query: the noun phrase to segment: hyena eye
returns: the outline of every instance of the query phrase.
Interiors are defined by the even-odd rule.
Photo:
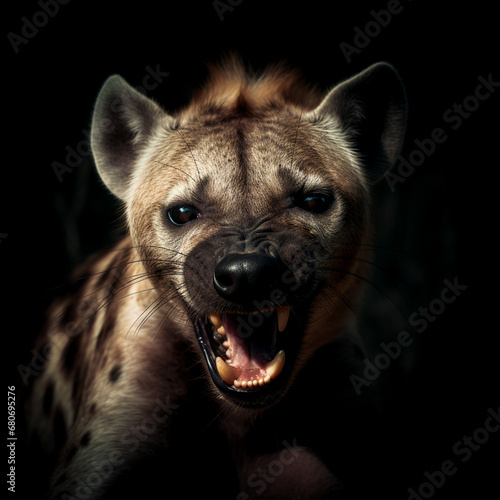
[[[169,219],[173,224],[178,226],[183,225],[199,217],[200,213],[197,209],[189,205],[181,205],[170,208],[167,213]]]
[[[308,211],[312,213],[319,214],[325,212],[331,205],[333,201],[333,195],[329,194],[321,193],[300,193],[293,196],[293,201],[294,205],[304,210]]]

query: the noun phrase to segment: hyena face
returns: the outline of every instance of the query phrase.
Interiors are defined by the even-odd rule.
[[[268,405],[285,392],[292,378],[315,350],[337,336],[357,287],[355,277],[359,250],[367,239],[370,184],[392,165],[399,151],[404,132],[405,116],[405,94],[393,68],[380,63],[339,85],[323,98],[299,85],[293,75],[274,70],[254,80],[246,76],[241,67],[233,63],[214,72],[207,86],[197,94],[190,106],[173,118],[117,77],[111,77],[102,89],[96,106],[92,134],[93,148],[100,175],[111,190],[125,202],[132,238],[144,266],[158,293],[157,307],[175,320],[182,335],[191,338],[204,357],[212,382],[226,399],[244,408]]]

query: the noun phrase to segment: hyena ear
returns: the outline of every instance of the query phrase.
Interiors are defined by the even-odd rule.
[[[334,87],[316,109],[311,112],[314,120],[333,119],[342,129],[359,154],[368,180],[375,182],[381,178],[385,172],[391,168],[400,152],[404,137],[406,125],[407,104],[405,90],[395,69],[388,63],[381,62],[373,65],[356,75]]]
[[[108,188],[118,197],[122,200],[126,199],[133,171],[136,166],[139,152],[149,140],[158,124],[168,118],[165,112],[154,102],[133,88],[120,75],[113,75],[106,80],[98,96],[93,114],[91,134],[91,145],[96,165],[100,176]]]

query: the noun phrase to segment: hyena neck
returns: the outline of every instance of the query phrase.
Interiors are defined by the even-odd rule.
[[[162,376],[169,370],[184,372],[180,367],[185,360],[177,359],[174,353],[186,351],[186,339],[178,332],[185,328],[186,320],[183,312],[169,299],[171,291],[162,289],[154,283],[144,264],[144,260],[131,238],[127,236],[106,252],[97,255],[82,265],[71,284],[72,293],[54,306],[59,325],[50,325],[53,329],[48,331],[44,340],[57,345],[62,349],[63,362],[74,375],[76,384],[81,381],[79,370],[85,371],[90,366],[109,367],[109,381],[114,382],[117,370],[123,376],[128,368],[142,378],[146,372],[151,383],[163,385]],[[87,374],[88,381],[102,373]],[[154,359],[155,373],[148,369]]]
[[[96,294],[104,295],[102,301],[107,313],[120,315],[124,321],[128,320],[129,326],[127,334],[139,339],[145,336],[152,336],[156,340],[171,336],[177,332],[185,330],[187,318],[183,309],[178,306],[175,301],[175,293],[171,290],[163,288],[157,282],[145,263],[147,259],[135,244],[130,236],[126,236],[98,261],[96,268],[91,268],[86,274],[92,276],[89,286],[94,288]],[[137,316],[132,315],[132,310],[138,312]]]

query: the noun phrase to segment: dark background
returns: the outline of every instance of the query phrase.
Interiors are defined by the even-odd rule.
[[[109,74],[120,73],[134,86],[142,85],[150,67],[169,73],[149,94],[171,111],[184,104],[206,75],[205,62],[217,60],[224,51],[235,50],[256,69],[283,59],[303,72],[304,78],[324,89],[382,59],[396,66],[407,88],[410,110],[404,158],[417,148],[414,141],[430,138],[434,128],[442,128],[448,137],[393,193],[384,179],[377,187],[378,215],[375,234],[376,253],[365,304],[358,308],[371,359],[380,351],[380,341],[389,341],[406,328],[416,340],[380,377],[387,449],[399,444],[401,457],[393,471],[387,471],[406,488],[417,487],[448,458],[453,460],[458,469],[431,498],[492,498],[498,491],[498,433],[493,433],[465,464],[453,453],[453,445],[485,424],[489,408],[498,409],[499,400],[497,244],[498,96],[498,89],[453,131],[444,118],[446,111],[473,95],[480,75],[500,82],[496,14],[494,7],[478,9],[472,3],[455,4],[449,11],[435,2],[401,1],[402,10],[348,62],[339,47],[342,42],[353,44],[356,26],[361,30],[373,19],[369,11],[387,9],[388,1],[358,2],[272,2],[245,0],[225,11],[221,20],[212,2],[152,2],[144,0],[129,6],[122,2],[72,1],[60,8],[42,27],[15,53],[6,33],[22,34],[23,24],[42,10],[37,2],[10,3],[4,38],[7,66],[4,71],[4,163],[2,167],[1,260],[3,301],[2,330],[7,342],[7,384],[19,386],[17,367],[28,360],[31,343],[42,322],[44,309],[66,280],[70,270],[88,254],[115,240],[122,233],[118,206],[99,181],[86,147],[92,107],[100,87]],[[446,278],[468,288],[418,335],[406,321],[411,314],[440,296]],[[79,152],[74,169],[57,178],[52,164],[67,164],[68,148]],[[18,482],[29,481],[29,471],[18,470]],[[371,451],[383,461],[384,448]]]

